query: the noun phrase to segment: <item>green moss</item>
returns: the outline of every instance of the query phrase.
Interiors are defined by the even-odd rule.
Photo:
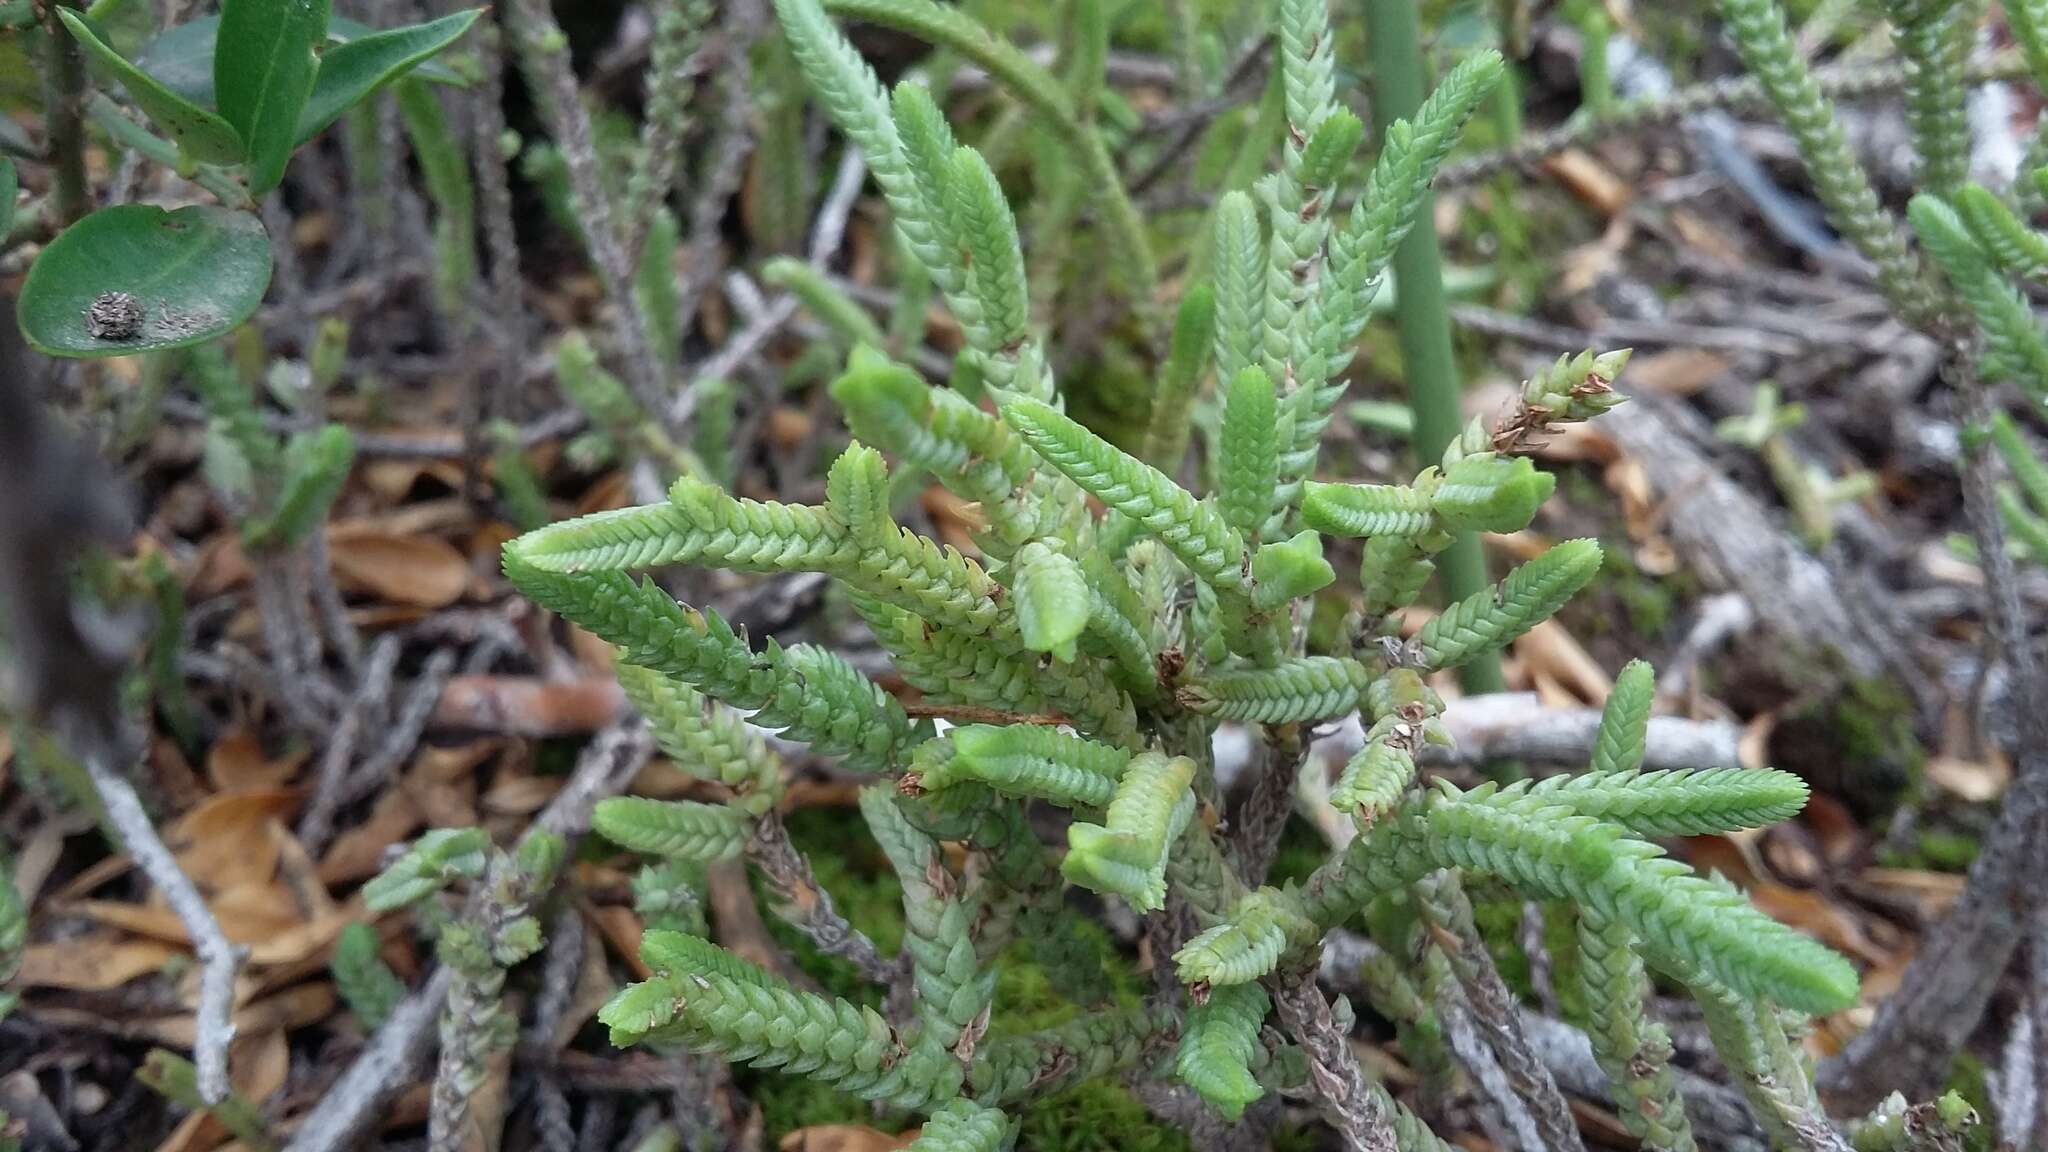
[[[1909,850],[1882,852],[1881,857],[1886,866],[1948,872],[1964,872],[1974,860],[1981,846],[1977,837],[1962,832],[1929,830],[1920,833]]]
[[[1099,1080],[1046,1098],[1023,1113],[1016,1148],[1044,1152],[1181,1152],[1191,1147],[1185,1133],[1154,1121],[1134,1095],[1117,1081]]]
[[[768,1146],[777,1146],[786,1133],[811,1126],[837,1124],[868,1124],[887,1131],[895,1131],[908,1126],[908,1121],[891,1126],[892,1118],[878,1118],[863,1101],[808,1078],[783,1074],[772,1070],[762,1071],[735,1069],[735,1078],[741,1089],[760,1108]]]
[[[1314,827],[1298,816],[1291,816],[1284,827],[1267,883],[1278,886],[1291,881],[1305,881],[1312,872],[1325,861],[1329,853],[1328,847]]]
[[[1618,602],[1626,616],[1630,630],[1642,638],[1660,637],[1669,626],[1678,598],[1675,590],[1669,582],[1649,576],[1641,571],[1627,547],[1611,547],[1603,550],[1602,572],[1594,581]],[[1585,483],[1592,483],[1581,474],[1571,473]]]

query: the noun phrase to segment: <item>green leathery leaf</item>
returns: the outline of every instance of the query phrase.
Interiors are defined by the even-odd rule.
[[[33,347],[47,355],[69,357],[103,357],[190,346],[218,338],[252,315],[261,304],[272,271],[271,241],[255,216],[214,206],[191,206],[168,211],[151,205],[130,204],[106,208],[85,217],[60,234],[33,263],[17,304],[21,331]],[[96,300],[116,294],[131,296],[142,312],[137,332],[131,337],[94,336],[86,316]]]
[[[230,122],[170,90],[106,44],[78,13],[60,5],[56,14],[89,57],[111,72],[151,122],[168,135],[186,157],[202,163],[233,164],[243,160],[246,152],[241,138]]]
[[[1339,107],[1319,123],[1303,151],[1300,178],[1305,187],[1317,189],[1325,188],[1337,179],[1361,143],[1365,130],[1362,121],[1347,108]]]
[[[445,78],[430,76],[424,65],[466,33],[484,10],[479,8],[463,10],[431,21],[388,30],[370,31],[345,39],[336,36],[330,27],[330,46],[321,54],[314,85],[297,122],[295,144],[304,144],[337,120],[346,110],[401,76],[414,73],[423,79],[440,79],[444,82],[459,83],[461,78],[449,70]]]
[[[684,801],[664,801],[624,795],[600,801],[593,812],[592,829],[620,846],[650,854],[707,862],[728,858],[740,852],[751,834],[752,818],[742,811],[721,805]]]
[[[1076,642],[1088,623],[1092,602],[1087,583],[1078,564],[1068,556],[1035,540],[1020,550],[1014,562],[1014,597],[1019,625],[1026,646],[1035,651],[1050,653],[1061,661],[1071,662],[1075,656]]]
[[[134,54],[134,63],[170,91],[199,106],[211,108],[215,101],[213,72],[220,18],[217,14],[191,19],[163,31]],[[327,32],[328,46],[322,65],[340,47],[368,37],[438,26],[457,19],[459,13],[405,29],[379,30],[342,15],[330,15]],[[429,58],[411,72],[418,78],[438,85],[465,86],[466,80],[450,66]]]
[[[278,185],[297,141],[300,116],[312,92],[320,62],[316,51],[325,43],[331,0],[224,0],[214,67],[215,101],[220,114],[240,135],[246,153],[245,168],[252,196],[261,196]]]

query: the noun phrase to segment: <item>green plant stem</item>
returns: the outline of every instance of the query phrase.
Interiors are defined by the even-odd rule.
[[[85,214],[89,207],[85,160],[84,113],[86,77],[82,55],[77,41],[63,27],[57,15],[60,4],[53,0],[44,7],[46,43],[45,108],[47,147],[54,170],[53,225],[58,232]]]
[[[1454,361],[1438,243],[1434,229],[1434,197],[1425,193],[1416,214],[1417,224],[1397,248],[1393,263],[1398,290],[1396,320],[1415,425],[1414,445],[1419,463],[1433,463],[1461,430],[1460,386]],[[1365,11],[1375,87],[1373,109],[1377,130],[1383,137],[1390,122],[1414,115],[1425,99],[1424,59],[1415,0],[1366,0]],[[1484,556],[1477,537],[1463,534],[1439,558],[1446,597],[1454,602],[1481,591],[1488,583]],[[1461,676],[1468,692],[1497,692],[1505,687],[1497,656],[1490,653],[1464,665]]]

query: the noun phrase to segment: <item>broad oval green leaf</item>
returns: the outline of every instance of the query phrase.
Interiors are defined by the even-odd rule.
[[[313,90],[320,62],[316,50],[325,43],[330,0],[225,0],[214,63],[214,88],[219,114],[240,133],[247,150],[246,170],[252,196],[261,196],[277,186],[298,140],[299,119]]]
[[[271,279],[272,257],[269,238],[255,216],[214,206],[192,206],[169,211],[150,205],[122,205],[94,212],[59,234],[31,266],[16,307],[21,330],[32,347],[51,356],[102,357],[196,345],[228,332],[256,311]],[[134,335],[124,338],[95,336],[86,316],[97,300],[112,294],[131,296],[140,314]]]
[[[175,25],[153,39],[136,54],[133,62],[169,90],[194,103],[211,109],[215,102],[213,71],[220,17],[212,14]],[[341,46],[383,32],[345,16],[331,16],[328,27],[329,54]],[[430,82],[456,86],[465,85],[463,77],[445,64],[429,59],[414,70],[413,75]]]
[[[114,74],[138,107],[192,159],[203,163],[237,164],[245,157],[242,142],[236,131],[226,120],[172,91],[107,45],[79,15],[61,5],[56,12],[87,55]]]
[[[470,9],[417,25],[370,33],[330,47],[322,57],[312,93],[300,117],[296,142],[305,143],[340,117],[347,109],[395,79],[417,69],[423,77],[427,70],[421,66],[465,34],[484,10]]]

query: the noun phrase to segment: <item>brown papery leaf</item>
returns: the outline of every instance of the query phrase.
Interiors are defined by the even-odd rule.
[[[206,775],[215,790],[221,792],[276,790],[293,779],[306,762],[309,754],[306,749],[300,749],[284,757],[273,760],[266,757],[259,740],[252,730],[238,726],[218,738],[207,752]]]
[[[897,1135],[892,1135],[867,1126],[854,1124],[831,1124],[810,1126],[793,1130],[784,1135],[779,1144],[780,1152],[893,1152],[906,1148],[914,1141],[920,1130],[916,1129]]]
[[[236,791],[213,796],[181,817],[164,834],[165,844],[173,850],[182,869],[204,890],[221,890],[240,884],[266,884],[275,874],[279,852],[265,830],[268,823],[296,811],[300,798],[296,790],[272,789],[261,791]]]
[[[471,569],[463,554],[445,540],[425,535],[399,535],[374,529],[360,529],[333,535],[329,542],[330,567],[343,590],[374,595],[383,599],[421,607],[444,607],[459,601],[471,582]]]
[[[625,698],[615,679],[608,677],[556,682],[535,677],[488,675],[471,675],[451,678],[437,705],[432,723],[435,728],[538,737],[569,735],[594,731],[612,722],[625,707]]]
[[[1998,761],[1980,761],[1947,756],[1935,756],[1928,759],[1923,770],[1926,779],[1961,799],[1973,803],[1987,803],[2003,794],[2010,781],[2010,766]]]
[[[185,950],[159,941],[140,939],[110,932],[31,946],[23,952],[21,968],[15,982],[20,987],[44,987],[78,991],[104,991],[158,971],[176,957],[185,955]]]
[[[1890,953],[1871,939],[1860,919],[1854,914],[1816,892],[1765,882],[1748,891],[1752,903],[1771,916],[1867,963],[1878,964],[1890,958]]]

